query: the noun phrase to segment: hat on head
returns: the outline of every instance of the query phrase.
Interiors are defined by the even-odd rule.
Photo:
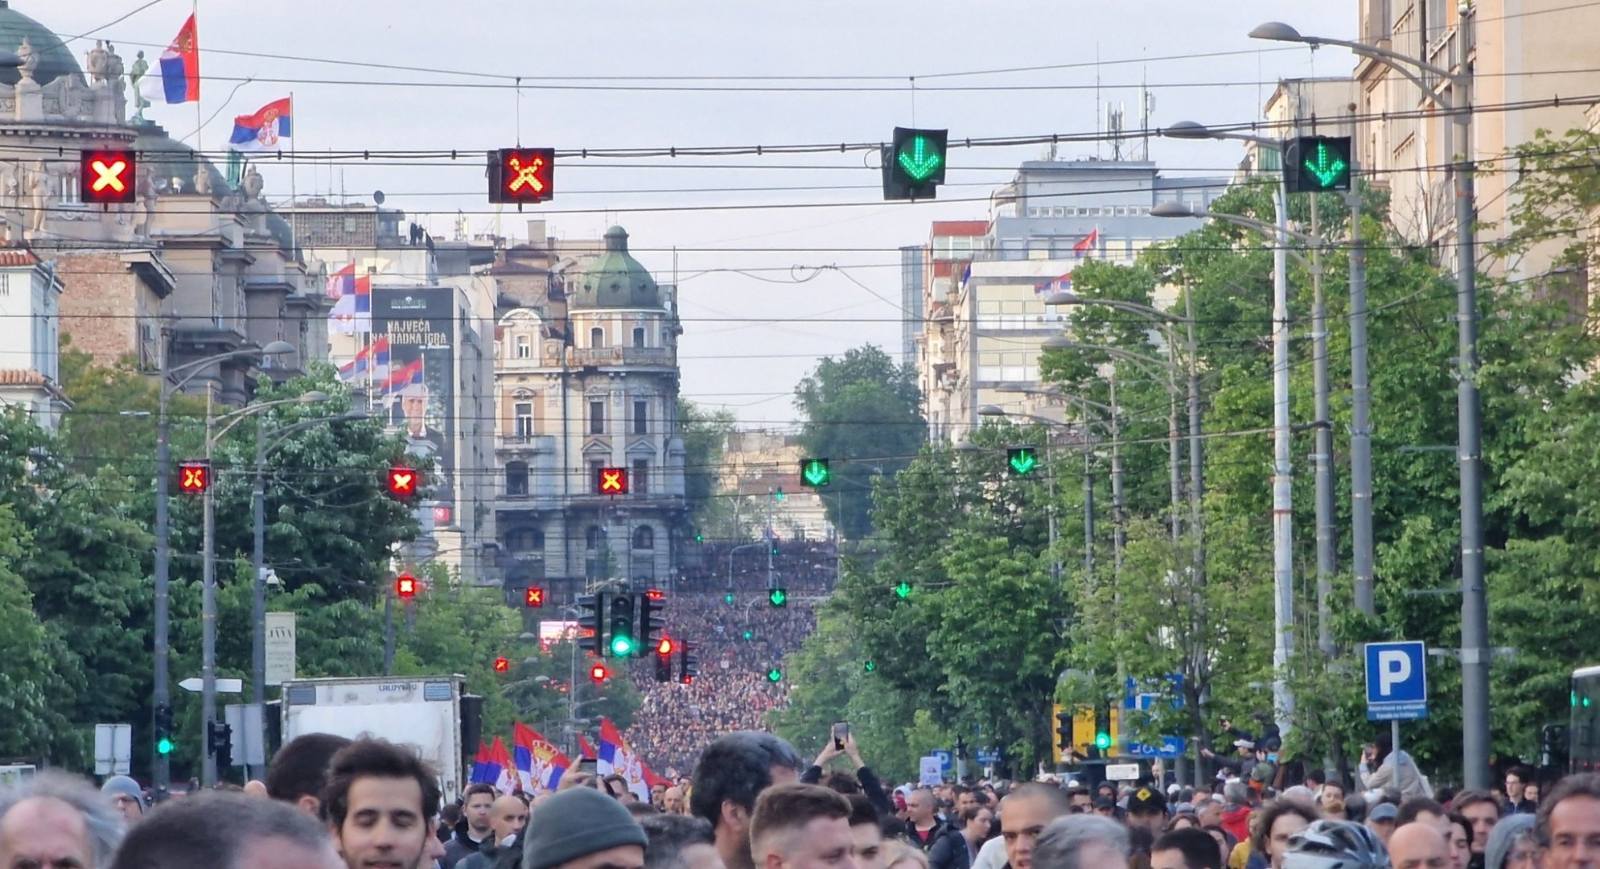
[[[1372,822],[1393,822],[1397,820],[1398,814],[1398,808],[1392,803],[1385,802],[1373,807],[1368,814],[1368,820]]]
[[[1166,799],[1159,789],[1148,786],[1141,786],[1128,796],[1127,809],[1130,813],[1165,813],[1167,806]]]
[[[624,845],[647,846],[647,836],[622,803],[595,789],[579,787],[557,793],[535,811],[522,835],[523,869],[548,869],[593,854]]]
[[[146,806],[142,789],[134,779],[124,775],[116,775],[107,779],[101,786],[101,793],[111,797],[122,796],[128,796],[135,800],[143,810]]]
[[[1101,796],[1094,800],[1093,806],[1095,809],[1116,808],[1116,801],[1109,797]]]

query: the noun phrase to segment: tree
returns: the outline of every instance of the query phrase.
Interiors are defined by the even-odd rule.
[[[734,538],[738,535],[724,533],[732,513],[726,499],[718,491],[727,436],[733,431],[735,419],[726,409],[707,411],[690,401],[680,398],[678,402],[679,431],[685,447],[685,494],[692,524],[702,533],[711,530],[716,537]]]
[[[7,723],[0,731],[0,756],[41,761],[52,757],[52,747],[71,725],[53,699],[59,696],[60,682],[53,663],[52,646],[45,628],[35,616],[28,587],[15,568],[26,561],[30,548],[29,533],[8,505],[0,505],[0,659],[6,663],[0,679],[0,717]]]
[[[825,357],[796,387],[796,406],[804,418],[801,441],[808,455],[831,459],[833,497],[824,499],[830,519],[844,537],[860,540],[872,531],[870,508],[874,477],[892,478],[917,452],[926,439],[926,424],[922,417],[915,371],[909,364],[896,365],[878,346],[867,345],[847,351],[842,358]]]

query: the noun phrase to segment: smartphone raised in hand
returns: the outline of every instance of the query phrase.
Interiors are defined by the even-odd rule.
[[[845,740],[849,737],[850,731],[848,722],[837,722],[832,727],[831,734],[836,750],[842,751],[845,746]]]

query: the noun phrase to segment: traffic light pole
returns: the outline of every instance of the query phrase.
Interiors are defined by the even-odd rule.
[[[1332,576],[1336,569],[1334,516],[1335,504],[1332,475],[1332,437],[1329,383],[1326,313],[1324,305],[1321,245],[1310,249],[1311,273],[1313,289],[1312,320],[1315,433],[1314,472],[1317,628],[1318,648],[1323,655],[1332,656],[1335,652],[1331,628]],[[1320,238],[1318,199],[1315,193],[1311,198],[1311,235]]]
[[[1349,320],[1351,352],[1351,428],[1350,433],[1352,561],[1354,604],[1357,611],[1369,616],[1375,615],[1373,552],[1373,495],[1370,415],[1371,396],[1368,369],[1366,260],[1361,228],[1361,204],[1359,192],[1352,190],[1348,195],[1350,210],[1349,287]]]
[[[216,674],[216,655],[215,544],[215,521],[212,479],[208,483],[203,498],[202,648],[202,712],[204,743],[201,782],[203,787],[209,788],[216,784],[217,777],[216,758],[211,748],[211,735],[215,720]],[[208,390],[207,399],[205,441],[205,457],[209,468],[213,450],[212,425],[212,393]]]
[[[161,710],[171,706],[169,678],[169,573],[170,569],[169,490],[171,472],[170,429],[167,411],[171,392],[169,388],[169,334],[164,327],[160,334],[161,373],[159,386],[156,446],[154,591],[153,676],[152,732],[156,738],[152,740],[152,789],[156,802],[166,799],[170,786],[170,757],[155,746],[161,737]]]

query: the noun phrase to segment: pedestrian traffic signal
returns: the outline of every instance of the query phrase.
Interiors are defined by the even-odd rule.
[[[665,634],[665,617],[664,613],[665,595],[658,590],[650,590],[639,597],[639,620],[638,629],[642,638],[640,648],[659,647],[659,643],[671,643]]]
[[[208,490],[210,481],[209,462],[205,461],[185,461],[178,464],[178,475],[179,489],[183,494],[194,495],[204,495]]]
[[[680,644],[678,650],[678,681],[682,684],[693,684],[694,679],[698,676],[698,658],[693,653],[693,646],[686,641]]]
[[[776,683],[781,682],[783,678],[783,671],[777,667],[773,667],[768,670],[766,676],[769,682]]]
[[[553,174],[556,160],[555,150],[551,148],[510,148],[489,152],[489,202],[497,204],[512,203],[519,204],[544,202],[554,196]]]
[[[224,721],[214,720],[208,723],[207,740],[207,752],[215,757],[217,767],[224,767],[231,766],[231,726]]]
[[[80,152],[80,202],[102,204],[133,203],[137,197],[137,156],[134,150],[85,150]]]
[[[601,657],[604,653],[605,608],[608,595],[601,593],[581,596],[578,601],[580,613],[579,618],[579,645],[582,650]]]
[[[908,581],[902,580],[893,588],[894,593],[898,599],[905,600],[909,598],[912,592],[912,586]]]
[[[1011,447],[1008,451],[1008,467],[1011,474],[1017,476],[1026,476],[1033,472],[1039,465],[1035,448],[1030,446]]]
[[[916,129],[895,127],[893,134],[892,145],[882,150],[883,193],[886,200],[935,199],[938,185],[945,181],[948,130]]]
[[[407,573],[402,573],[395,578],[395,594],[402,602],[409,603],[414,599],[419,589],[419,582],[414,575]]]
[[[1300,192],[1348,191],[1351,187],[1352,154],[1350,137],[1307,136],[1289,140],[1283,144],[1283,175],[1286,192]]]
[[[610,637],[608,646],[611,656],[618,658],[627,658],[635,655],[639,647],[638,636],[635,631],[635,617],[634,596],[627,594],[610,595],[609,612]]]
[[[545,590],[539,586],[527,586],[524,592],[524,603],[526,608],[542,608],[544,604],[545,594]]]
[[[493,664],[494,672],[502,674],[508,673],[510,669],[510,661],[506,656],[501,656],[494,659]]]
[[[589,672],[589,676],[596,685],[603,684],[609,676],[609,670],[603,663],[597,662],[591,665]]]
[[[831,472],[828,458],[808,458],[801,462],[801,480],[802,484],[814,489],[827,486],[831,481]]]
[[[172,739],[173,721],[173,711],[171,705],[161,704],[155,707],[154,715],[156,744],[156,751],[158,755],[165,756],[170,755],[175,746]]]
[[[628,494],[629,490],[628,469],[620,467],[602,467],[597,469],[595,479],[596,493],[601,495],[618,496]]]
[[[391,496],[401,500],[408,500],[416,495],[421,484],[421,472],[414,468],[402,466],[396,466],[389,469],[386,479],[386,484],[388,492]]]
[[[786,607],[788,600],[786,589],[779,587],[770,589],[768,599],[771,606],[775,608]]]

